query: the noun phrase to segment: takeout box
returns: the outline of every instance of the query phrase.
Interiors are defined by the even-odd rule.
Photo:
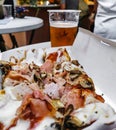
[[[96,87],[97,92],[104,95],[104,97],[109,104],[116,110],[116,93],[115,95],[116,89],[116,43],[110,41],[98,36],[94,34],[89,31],[82,28],[79,28],[79,31],[77,36],[74,42],[73,46],[66,46],[71,56],[77,59],[82,66],[83,66],[85,71],[93,80]],[[26,50],[33,49],[48,48],[49,51],[52,51],[58,48],[51,48],[51,46],[50,42],[45,42],[47,43],[36,44],[18,48],[14,49],[1,53],[0,58],[3,60],[8,60],[10,56],[15,56],[20,58],[21,53],[19,52]],[[34,56],[31,55],[31,53],[29,53],[28,60],[30,62],[33,60]],[[36,59],[36,60],[38,63],[37,58],[39,57],[35,57]]]
[[[86,73],[92,78],[95,85],[95,90],[96,88],[97,93],[103,95],[103,96],[108,104],[110,104],[114,109],[116,112],[116,93],[115,95],[116,89],[116,47],[115,43],[98,36],[94,34],[89,31],[82,28],[79,28],[79,31],[77,36],[72,46],[65,46],[67,49],[72,58],[77,59],[82,66],[83,66]],[[0,54],[0,59],[5,60],[9,60],[9,57],[13,56],[17,58],[24,58],[22,57],[26,54],[24,53],[27,49],[28,51],[27,62],[31,62],[34,60],[35,63],[38,63],[39,61],[38,59],[41,57],[44,50],[44,49],[48,51],[49,52],[53,51],[59,48],[60,47],[52,48],[51,49],[51,44],[50,42],[46,42],[44,43],[31,45],[18,48],[14,49],[1,53]],[[95,123],[86,129],[86,128],[83,130],[111,130],[112,128],[116,128],[116,123],[108,125],[104,125],[102,121],[101,120],[97,120],[99,121]],[[114,116],[112,120],[116,120],[116,116]],[[39,50],[34,52],[36,53],[32,53],[32,51],[37,50]],[[96,124],[98,125],[93,125]]]
[[[93,80],[96,87],[96,90],[104,95],[104,97],[109,104],[116,110],[116,71],[116,43],[103,38],[96,35],[89,31],[82,28],[81,29],[80,27],[79,32],[75,40],[73,47],[71,47],[71,50],[80,63],[84,68],[87,73]]]

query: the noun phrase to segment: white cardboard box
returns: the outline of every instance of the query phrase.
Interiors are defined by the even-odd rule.
[[[74,42],[73,46],[66,46],[66,47],[69,51],[71,55],[72,56],[78,60],[80,64],[84,67],[85,72],[92,78],[96,88],[96,89],[100,95],[101,94],[103,93],[107,103],[109,104],[116,110],[116,86],[116,43],[110,41],[103,38],[97,36],[89,31],[82,28],[79,28],[79,31],[77,36]],[[16,56],[20,55],[20,51],[27,50],[27,49],[48,48],[48,50],[52,51],[58,48],[51,48],[51,46],[50,42],[45,42],[47,43],[44,43],[26,46],[15,49],[10,50],[2,53],[1,54],[0,56],[2,60],[8,60],[8,58],[12,55]],[[116,129],[116,123],[110,126],[106,127],[98,122],[97,127],[94,127],[94,125],[86,130],[111,130],[113,127],[113,130]],[[29,61],[33,60],[32,56],[31,58],[31,53],[29,53]]]
[[[107,100],[114,108],[116,110],[116,73],[116,43],[105,39],[94,34],[87,30],[81,28],[80,27],[79,32],[75,40],[73,47],[71,47],[72,52],[75,54],[75,58],[77,58],[82,66],[83,66],[85,70],[91,78],[92,78],[97,89],[102,91],[102,92],[107,98]]]

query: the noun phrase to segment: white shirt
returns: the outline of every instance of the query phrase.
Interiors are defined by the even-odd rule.
[[[97,0],[98,2],[97,15],[96,13],[95,24],[94,33],[95,33],[103,37],[116,42],[116,0]]]

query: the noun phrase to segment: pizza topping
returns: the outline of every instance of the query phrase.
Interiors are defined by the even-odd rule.
[[[53,83],[47,84],[44,86],[44,91],[42,91],[53,99],[59,99],[60,98],[59,93],[59,88],[58,84],[56,84],[52,82]]]
[[[84,106],[84,102],[85,100],[83,96],[82,97],[82,93],[81,89],[72,89],[72,90],[62,96],[61,101],[67,108],[71,103],[73,105],[74,109],[77,109]]]
[[[60,62],[59,64],[58,62],[55,66],[56,71],[57,70],[60,70],[61,66]]]
[[[46,58],[46,61],[49,60],[53,62],[57,61],[58,53],[59,52],[52,52],[54,53],[50,53]]]
[[[1,74],[6,75],[11,69],[11,63],[6,61],[0,61],[0,68]]]
[[[4,125],[0,122],[0,130],[3,130],[4,129]]]
[[[41,78],[44,79],[47,77],[47,73],[43,72],[41,72],[40,75]]]
[[[12,93],[16,97],[17,100],[22,100],[25,95],[25,94],[29,93],[28,94],[31,94],[33,92],[33,89],[31,89],[31,87],[30,87],[31,85],[27,84],[26,82],[23,82],[15,86],[14,88],[13,87],[11,91],[12,91]],[[35,85],[34,86],[35,86]],[[33,87],[34,88],[34,87]]]
[[[48,115],[49,114],[49,110],[47,106],[46,101],[45,101],[38,99],[31,98],[30,101],[30,110],[32,113],[34,117],[35,115],[35,118],[40,117],[44,117]]]
[[[51,60],[49,60],[45,61],[45,62],[40,68],[40,69],[42,72],[51,73],[54,65],[52,61],[51,63]]]
[[[71,75],[69,75],[71,80],[73,81],[81,75],[82,73],[80,70],[77,69],[71,70],[69,74]]]
[[[57,83],[61,88],[64,84],[65,86],[66,80],[61,77],[60,78],[57,74],[56,76],[52,77],[52,80],[56,83]]]
[[[71,61],[74,65],[79,66],[80,65],[78,61],[79,60],[73,60]]]
[[[98,103],[99,102],[104,103],[105,101],[102,96],[99,95],[94,92],[96,91],[92,91],[89,89],[82,89],[82,94],[85,98],[85,104]]]
[[[87,76],[88,75],[82,75],[84,76],[80,77],[79,81],[80,85],[84,88],[89,88],[94,89],[94,87],[92,79]]]
[[[71,61],[71,59],[68,52],[67,52],[66,48],[62,49],[63,48],[59,48],[58,51],[59,55],[58,60],[59,62],[70,61]]]

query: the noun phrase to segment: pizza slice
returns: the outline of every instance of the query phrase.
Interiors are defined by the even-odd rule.
[[[1,62],[2,81],[2,90],[0,90],[0,130],[11,130],[15,129],[17,130],[23,128],[23,130],[49,130],[47,129],[54,130],[71,130],[84,129],[101,119],[105,120],[115,115],[115,112],[112,107],[105,103],[103,96],[96,93],[95,85],[92,80],[87,74],[77,60],[71,59],[68,52],[65,48],[61,48],[49,54],[44,54],[43,64],[39,65],[33,62],[29,63],[21,61],[15,63],[7,62]]]

